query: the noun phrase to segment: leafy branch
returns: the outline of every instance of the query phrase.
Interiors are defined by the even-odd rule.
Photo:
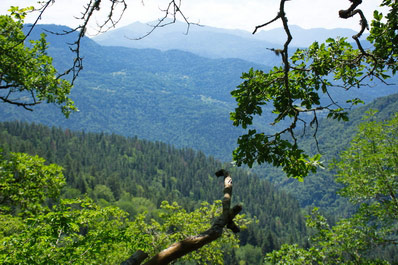
[[[396,62],[396,54],[391,53],[381,56],[373,51],[364,49],[359,40],[363,33],[368,27],[368,23],[363,13],[358,7],[362,1],[353,0],[349,8],[339,12],[339,17],[347,19],[359,14],[361,29],[353,38],[358,47],[354,48],[345,38],[329,39],[324,43],[314,42],[308,49],[297,49],[289,58],[289,46],[293,38],[290,32],[285,9],[286,0],[281,0],[278,14],[271,20],[254,28],[253,35],[260,29],[281,19],[287,37],[282,49],[272,49],[282,60],[281,66],[276,66],[267,73],[251,69],[241,77],[244,81],[231,93],[236,99],[238,106],[230,115],[234,125],[247,129],[252,123],[254,116],[262,116],[263,106],[272,103],[275,117],[271,127],[282,121],[288,121],[288,125],[277,133],[270,135],[259,133],[254,129],[249,129],[248,133],[238,137],[238,147],[234,152],[234,158],[238,165],[245,164],[251,166],[255,163],[270,163],[283,169],[289,177],[301,178],[316,170],[321,164],[319,154],[311,157],[298,146],[296,134],[299,129],[305,131],[308,122],[314,133],[314,139],[317,144],[318,118],[321,116],[344,121],[348,120],[348,109],[355,105],[363,102],[356,98],[347,100],[343,105],[332,98],[330,91],[336,88],[347,90],[356,87],[367,86],[366,80],[376,78],[382,81],[389,77],[385,72],[388,66],[393,72],[397,65],[387,64],[388,60]],[[397,4],[386,0],[384,4],[393,7],[391,12],[396,12]],[[312,113],[312,119],[302,118],[304,113]],[[390,25],[380,27],[387,31],[395,29]],[[376,21],[381,21],[382,16],[376,14]],[[395,48],[396,44],[388,43]],[[324,102],[324,97],[330,101]]]
[[[241,231],[240,229],[234,221],[235,216],[242,210],[242,205],[236,205],[231,208],[232,188],[232,179],[228,171],[222,169],[216,172],[216,177],[224,177],[224,196],[222,202],[222,214],[216,218],[211,227],[197,236],[190,236],[180,241],[173,244],[160,252],[148,260],[144,265],[157,265],[168,264],[185,255],[199,249],[204,246],[216,240],[222,236],[225,226],[235,234]],[[148,254],[142,251],[137,251],[127,260],[122,263],[122,265],[140,265],[148,256]]]
[[[58,77],[56,69],[52,66],[52,58],[46,54],[48,44],[43,33],[39,40],[26,42],[27,36],[23,32],[23,22],[27,12],[33,8],[20,9],[16,7],[11,7],[10,11],[11,15],[4,15],[0,16],[1,31],[0,38],[0,48],[1,54],[0,59],[1,63],[0,72],[0,100],[6,103],[22,107],[28,110],[32,110],[32,107],[44,101],[50,103],[54,103],[60,106],[63,113],[67,116],[76,109],[72,100],[68,97],[72,85],[68,81]]]

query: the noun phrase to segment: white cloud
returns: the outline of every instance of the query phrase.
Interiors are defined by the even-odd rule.
[[[279,0],[182,0],[182,10],[184,10],[184,14],[194,22],[200,21],[201,24],[224,28],[237,28],[251,31],[257,25],[268,21],[275,17],[279,10]],[[353,18],[346,20],[338,18],[338,10],[349,8],[350,2],[347,0],[292,0],[286,2],[285,9],[290,24],[294,24],[306,28],[322,27],[325,28],[358,28],[359,18]],[[49,8],[42,18],[41,23],[48,23],[63,24],[71,26],[76,25],[76,21],[72,17],[78,16],[83,9],[84,0],[56,0],[54,5]],[[169,0],[145,0],[143,6],[140,0],[127,0],[129,7],[120,25],[125,25],[137,21],[145,22],[157,19],[162,15],[159,9],[165,7]],[[34,4],[37,1],[29,0],[0,0],[0,13],[4,13],[11,5],[25,6]],[[367,0],[360,6],[367,17],[371,19],[373,10],[378,7],[380,0]],[[266,29],[281,27],[280,22],[270,26]],[[96,20],[100,20],[101,15],[97,15]],[[106,12],[106,8],[102,8],[102,12]],[[29,22],[32,22],[33,16]]]

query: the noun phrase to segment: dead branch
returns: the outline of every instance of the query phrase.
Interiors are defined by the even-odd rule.
[[[183,19],[187,26],[187,28],[185,34],[187,35],[190,29],[191,25],[202,26],[198,23],[194,23],[189,21],[189,20],[182,11],[181,8],[181,0],[179,0],[177,3],[176,0],[171,0],[173,1],[170,1],[165,9],[159,9],[164,13],[163,17],[159,18],[157,22],[153,25],[149,25],[151,28],[148,32],[141,36],[137,38],[130,38],[126,36],[125,37],[129,39],[136,40],[140,40],[145,38],[152,34],[156,29],[160,28],[176,23],[177,19],[177,16],[180,15]],[[172,18],[169,21],[168,18]]]
[[[149,260],[143,265],[165,265],[204,246],[221,237],[225,227],[231,229],[234,233],[238,233],[240,230],[233,220],[236,215],[242,210],[242,206],[237,205],[230,209],[232,193],[232,179],[228,171],[222,169],[215,173],[217,177],[224,176],[224,196],[222,202],[223,212],[218,218],[216,218],[211,228],[196,236],[190,236],[181,241],[175,243],[166,249],[163,250]],[[139,265],[143,261],[145,253],[141,251],[137,251],[126,261],[121,264],[124,265]]]
[[[356,41],[358,48],[359,48],[363,54],[366,54],[359,40],[365,30],[368,29],[369,31],[369,26],[366,18],[361,9],[356,9],[362,2],[362,0],[350,0],[352,3],[350,7],[346,10],[340,10],[339,13],[339,17],[345,19],[351,18],[357,14],[361,17],[360,23],[361,27],[360,31],[355,35],[351,37]]]

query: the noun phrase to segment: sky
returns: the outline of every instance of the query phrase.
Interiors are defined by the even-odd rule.
[[[192,22],[214,27],[252,31],[256,25],[262,24],[272,19],[277,15],[279,8],[279,0],[182,0],[181,9],[186,17]],[[342,9],[347,9],[350,5],[349,0],[291,0],[285,3],[285,11],[289,20],[289,24],[296,25],[306,29],[313,28],[350,28],[356,30],[360,29],[358,17],[345,20],[338,18],[338,11]],[[90,0],[55,0],[54,4],[45,12],[40,22],[43,24],[59,24],[73,27],[77,23],[74,17],[78,16],[83,10],[83,4]],[[163,15],[159,10],[166,7],[168,0],[126,0],[128,4],[128,9],[118,26],[124,26],[137,21],[143,22],[154,21]],[[0,14],[5,14],[11,5],[21,7],[35,5],[36,0],[0,0]],[[379,9],[380,0],[364,0],[360,7],[370,21],[374,9]],[[99,22],[106,12],[106,7],[104,6],[99,14],[94,18],[93,22]],[[266,30],[283,26],[279,21],[267,27]],[[37,17],[30,15],[25,22],[31,22]],[[110,0],[102,0],[103,4]],[[91,25],[93,31],[95,23]]]

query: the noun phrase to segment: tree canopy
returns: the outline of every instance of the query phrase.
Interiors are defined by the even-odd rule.
[[[315,232],[311,239],[312,247],[304,250],[296,245],[285,245],[279,250],[267,255],[267,260],[274,264],[390,264],[387,260],[387,251],[396,252],[398,240],[397,236],[398,212],[398,169],[397,165],[398,153],[398,114],[388,121],[372,121],[372,112],[360,126],[359,130],[348,149],[342,153],[340,159],[334,165],[338,173],[336,181],[346,185],[340,190],[340,194],[346,197],[359,208],[352,217],[340,220],[333,228],[328,224],[327,219],[320,214],[318,209],[313,210],[307,221],[307,226],[313,228]]]
[[[45,160],[41,158],[22,153],[11,153],[6,156],[0,156],[0,198],[1,202],[0,213],[0,264],[58,264],[62,263],[85,264],[116,264],[128,259],[129,253],[139,250],[153,256],[173,243],[184,239],[191,235],[205,235],[204,231],[208,230],[213,231],[210,219],[215,218],[222,219],[222,207],[225,203],[217,200],[212,204],[204,202],[194,211],[188,212],[176,203],[162,202],[156,218],[151,218],[146,211],[136,215],[132,221],[127,218],[128,213],[115,206],[102,207],[86,196],[78,196],[72,199],[60,198],[61,188],[65,186],[66,181],[60,166],[53,164],[45,166]],[[206,239],[204,248],[190,254],[185,252],[183,260],[198,262],[202,264],[223,264],[223,249],[237,247],[239,240],[230,232],[223,231],[223,225],[216,222],[219,231],[210,235],[210,240]],[[242,228],[246,227],[251,221],[245,218],[235,210],[234,214],[228,216],[226,220],[236,217],[234,221]]]

